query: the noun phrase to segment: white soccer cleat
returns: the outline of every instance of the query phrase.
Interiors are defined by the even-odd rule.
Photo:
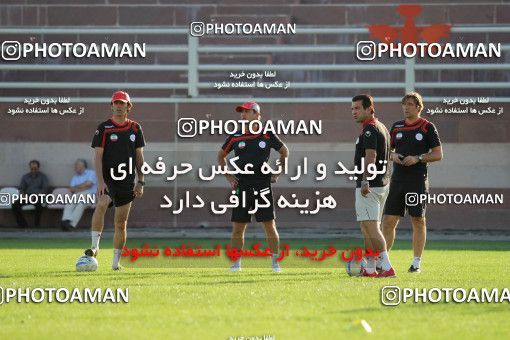
[[[228,271],[231,272],[235,272],[242,271],[242,270],[241,266],[235,265],[234,265],[230,267]]]

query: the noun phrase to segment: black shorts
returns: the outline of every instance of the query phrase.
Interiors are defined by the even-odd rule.
[[[240,223],[247,223],[251,222],[252,216],[249,211],[255,209],[255,201],[257,198],[258,205],[267,204],[261,196],[263,192],[270,205],[264,208],[259,207],[254,214],[257,222],[263,222],[273,220],[275,219],[274,205],[271,185],[270,180],[266,182],[252,182],[254,183],[239,182],[236,190],[236,194],[239,198],[239,206],[232,209],[232,217],[230,221]],[[245,196],[245,205],[243,208],[243,193]]]
[[[111,206],[119,207],[127,204],[133,201],[135,197],[134,194],[134,187],[132,184],[122,185],[115,185],[107,183],[107,191],[106,193],[112,200],[108,207],[113,207]]]
[[[426,200],[421,201],[417,198],[422,194],[428,194],[429,190],[428,178],[424,180],[416,181],[391,181],[388,196],[385,203],[384,212],[385,215],[396,215],[405,216],[406,209],[411,217],[424,217],[426,210]]]

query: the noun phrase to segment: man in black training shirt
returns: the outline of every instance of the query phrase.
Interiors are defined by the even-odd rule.
[[[120,269],[120,257],[126,242],[126,229],[131,203],[135,197],[143,197],[144,176],[141,170],[144,161],[143,154],[143,149],[145,142],[140,124],[127,118],[127,114],[131,111],[132,105],[128,92],[118,91],[112,95],[111,103],[112,117],[98,126],[91,145],[95,150],[95,165],[98,182],[97,187],[96,207],[92,219],[92,247],[85,251],[85,255],[97,257],[99,247],[99,243],[104,224],[104,216],[108,207],[115,205],[114,223],[115,227],[113,243],[114,247],[114,255],[112,267],[115,271]],[[138,176],[138,180],[135,186],[135,177]]]
[[[405,210],[409,212],[413,228],[413,244],[414,258],[408,272],[420,272],[421,257],[426,241],[426,221],[425,216],[426,202],[420,202],[416,199],[421,194],[428,194],[427,163],[441,160],[443,156],[440,139],[436,127],[430,122],[420,116],[423,106],[422,96],[414,91],[403,96],[401,103],[405,119],[394,123],[390,131],[392,152],[390,157],[393,162],[393,174],[391,180],[390,189],[384,210],[383,225],[383,233],[385,237],[388,250],[392,247],[395,237],[395,230],[401,216],[405,216]]]
[[[288,149],[280,139],[273,133],[250,134],[247,130],[245,134],[237,133],[228,137],[218,154],[218,161],[221,166],[226,166],[226,156],[233,150],[238,159],[235,164],[242,169],[249,163],[253,165],[252,169],[255,174],[240,174],[236,177],[227,173],[226,178],[240,200],[239,206],[233,209],[232,214],[233,229],[231,241],[231,246],[236,249],[241,250],[244,244],[244,235],[246,228],[252,217],[249,211],[255,209],[255,200],[263,204],[262,193],[268,200],[271,206],[264,208],[260,208],[255,212],[256,222],[262,222],[272,256],[272,270],[279,273],[281,269],[277,261],[279,250],[279,236],[276,229],[273,197],[272,193],[271,184],[277,181],[278,175],[263,174],[260,167],[269,159],[271,148],[279,151],[282,168],[285,168],[286,157],[288,157]],[[259,105],[254,102],[247,102],[240,106],[236,107],[236,111],[241,113],[241,120],[251,121],[260,120],[261,113]],[[240,257],[233,264],[229,271],[241,271],[241,265]],[[242,206],[243,193],[246,198],[246,206]]]
[[[365,246],[380,252],[383,266],[379,273],[376,270],[375,257],[367,257],[367,265],[361,276],[374,277],[395,277],[395,272],[391,265],[386,248],[386,244],[380,229],[380,223],[384,206],[388,192],[389,173],[387,169],[390,149],[389,134],[386,128],[375,116],[373,97],[362,93],[352,98],[351,111],[356,122],[362,124],[362,131],[356,141],[354,162],[358,169],[364,169],[363,175],[357,178],[356,185],[355,204],[357,219],[360,223],[365,242]],[[374,164],[376,170],[380,173],[373,177]]]

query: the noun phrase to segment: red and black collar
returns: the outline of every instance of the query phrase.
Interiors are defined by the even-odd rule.
[[[126,122],[122,123],[124,124],[119,124],[114,121],[114,120],[110,118],[110,122],[114,125],[119,128],[126,127],[129,123],[130,125],[131,121],[130,119],[126,119]]]
[[[375,126],[378,121],[379,120],[375,117],[371,117],[371,118],[364,121],[362,125],[363,129],[367,126],[369,125],[373,125]]]

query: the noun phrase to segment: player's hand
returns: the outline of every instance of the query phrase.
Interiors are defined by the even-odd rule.
[[[235,176],[228,174],[226,176],[227,180],[231,186],[232,190],[234,190],[236,189],[238,184],[238,180]]]
[[[276,174],[272,174],[271,177],[271,183],[276,183],[279,177],[280,176]]]
[[[411,166],[419,162],[419,160],[418,156],[408,156],[404,158],[402,162],[404,166]]]
[[[143,185],[142,185],[138,183],[137,183],[134,189],[134,196],[138,198],[142,197],[143,195]]]
[[[367,197],[367,195],[371,192],[369,188],[369,184],[367,183],[361,186],[361,193],[363,197]]]
[[[391,155],[391,159],[394,163],[402,165],[405,165],[402,162],[403,159],[405,159],[403,155],[396,153],[392,153]]]
[[[99,197],[105,194],[107,189],[106,185],[104,181],[100,182],[99,182],[97,186],[96,196]]]

